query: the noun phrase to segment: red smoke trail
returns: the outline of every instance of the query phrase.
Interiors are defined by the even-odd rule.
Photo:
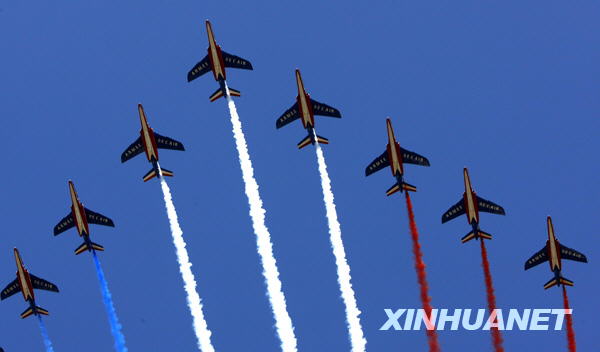
[[[488,306],[488,310],[490,311],[490,315],[496,308],[496,302],[492,279],[489,262],[488,260],[486,247],[483,239],[479,238],[481,245],[482,266],[483,266],[487,294]],[[504,352],[502,345],[503,340],[500,332],[497,327],[491,327],[492,341],[496,352]]]
[[[567,327],[567,335],[569,351],[572,352],[576,352],[576,346],[574,330],[573,326],[572,315],[570,314],[564,314],[566,315]],[[563,290],[563,300],[564,308],[565,310],[570,309],[570,307],[568,297],[566,290],[566,288],[563,284],[562,288]]]
[[[409,193],[406,190],[406,201],[410,224],[411,235],[413,243],[413,252],[415,259],[415,268],[417,272],[418,280],[420,287],[420,296],[423,308],[428,318],[431,318],[432,307],[431,306],[431,299],[428,293],[428,286],[423,258],[419,241],[419,236],[414,216],[413,208]],[[430,352],[439,352],[440,350],[436,332],[430,324],[426,324],[427,328],[426,332],[428,337],[429,349]]]

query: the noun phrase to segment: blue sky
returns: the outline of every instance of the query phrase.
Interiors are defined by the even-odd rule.
[[[595,348],[593,318],[599,310],[597,272],[600,195],[598,158],[600,51],[597,1],[570,3],[552,0],[527,2],[460,1],[351,3],[339,1],[103,2],[0,1],[0,74],[2,78],[0,143],[4,168],[0,207],[4,225],[0,245],[0,279],[2,286],[14,279],[13,246],[18,247],[30,272],[58,284],[61,293],[38,292],[38,303],[52,314],[45,320],[56,351],[110,351],[113,345],[91,256],[72,254],[81,241],[72,230],[54,239],[51,228],[69,211],[67,180],[72,178],[86,207],[113,218],[117,228],[92,227],[92,239],[107,248],[100,255],[130,351],[194,351],[196,345],[158,182],[142,183],[141,178],[151,166],[141,156],[122,165],[119,156],[140,132],[136,104],[142,102],[154,131],[185,143],[186,152],[161,151],[161,165],[177,174],[169,181],[217,351],[277,351],[279,344],[274,331],[225,101],[207,101],[217,85],[210,75],[187,84],[186,74],[206,53],[205,19],[211,19],[217,40],[224,50],[252,61],[255,71],[228,70],[228,83],[244,95],[236,101],[261,191],[288,306],[301,351],[348,351],[349,347],[313,147],[298,152],[295,145],[305,134],[299,121],[276,131],[275,119],[295,101],[294,68],[300,68],[311,97],[340,109],[342,120],[317,117],[316,130],[332,143],[324,147],[359,308],[369,351],[426,350],[425,332],[379,332],[386,319],[384,308],[416,308],[420,306],[403,198],[384,196],[393,179],[387,170],[365,179],[363,168],[386,148],[385,117],[391,116],[400,145],[430,158],[431,168],[407,166],[406,181],[420,188],[413,197],[434,307],[447,308],[482,308],[487,305],[477,243],[461,244],[459,239],[469,231],[464,216],[442,226],[440,217],[463,193],[461,169],[467,165],[477,194],[504,206],[507,216],[482,215],[481,228],[495,236],[488,246],[499,308],[561,308],[561,292],[541,288],[552,275],[545,264],[524,273],[523,262],[545,244],[545,217],[551,214],[559,241],[588,255],[589,264],[564,263],[564,275],[576,283],[570,291],[578,345],[583,352]],[[26,305],[19,295],[0,303],[0,344],[7,351],[34,351],[43,349],[36,321],[18,318]],[[527,332],[504,332],[506,350],[566,350],[565,331]],[[442,350],[456,352],[470,345],[492,350],[489,332],[439,332]]]

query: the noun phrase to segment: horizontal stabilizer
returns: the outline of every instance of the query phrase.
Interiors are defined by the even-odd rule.
[[[567,279],[561,276],[560,275],[559,279],[553,278],[547,282],[544,286],[544,289],[547,289],[557,285],[559,286],[561,285],[572,286],[574,285],[573,281]]]
[[[310,135],[306,137],[297,144],[298,148],[301,149],[310,144],[312,144],[312,139]]]
[[[411,185],[407,183],[403,183],[403,189],[407,191],[416,192],[417,190],[416,186]]]
[[[146,182],[157,176],[154,168],[147,173],[147,174],[143,176],[143,181]],[[167,176],[171,177],[175,174],[171,171],[163,168],[160,168],[161,172],[163,176]]]
[[[88,251],[94,250],[99,251],[104,251],[104,247],[96,243],[92,242],[91,241],[88,245],[88,242],[84,242],[83,244],[78,247],[75,251],[75,254],[78,255],[82,253],[87,250]]]
[[[209,98],[211,102],[212,102],[224,96],[223,91],[221,88],[218,88]]]
[[[212,102],[222,97],[224,97],[225,93],[224,95],[223,89],[219,88],[209,97],[209,98],[211,102]],[[241,95],[240,91],[236,90],[232,88],[228,88],[230,97],[231,96],[240,97]]]
[[[478,230],[476,235],[476,233],[472,231],[463,237],[462,238],[460,242],[465,243],[473,239],[481,238],[482,240],[485,239],[491,240],[492,239],[492,235],[483,231],[479,230]]]
[[[235,89],[231,88],[228,87],[230,96],[240,97],[241,96],[241,92]]]
[[[387,196],[389,196],[395,193],[400,190],[400,187],[398,183],[396,183],[390,188],[386,191]]]
[[[465,243],[475,238],[475,233],[472,231],[468,233],[468,234],[461,238],[461,242],[464,243]]]
[[[314,144],[314,140],[312,134],[310,134],[302,140],[297,144],[298,148],[301,149],[310,144]],[[329,140],[327,138],[317,135],[316,134],[317,142],[320,144],[329,144]]]
[[[329,140],[327,138],[317,135],[317,142],[320,144],[329,144]]]
[[[49,312],[43,308],[36,306],[34,311],[34,307],[30,307],[27,309],[22,313],[21,314],[21,318],[23,319],[28,317],[36,313],[37,311],[37,314],[46,315],[46,316],[49,315]]]

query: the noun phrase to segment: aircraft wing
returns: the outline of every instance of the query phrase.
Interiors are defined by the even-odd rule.
[[[566,247],[561,244],[560,247],[560,255],[562,259],[566,259],[580,262],[584,262],[587,263],[587,259],[585,255],[573,249]]]
[[[121,156],[121,162],[124,162],[134,157],[143,152],[143,147],[141,139],[141,137],[139,137],[129,146],[128,146]]]
[[[425,166],[430,166],[428,159],[418,154],[411,151],[405,150],[407,149],[400,148],[402,155],[402,161],[405,163],[409,164],[413,164]]]
[[[368,176],[390,165],[388,160],[387,149],[386,151],[374,160],[373,161],[373,162],[368,165],[365,171],[365,175]]]
[[[211,71],[211,67],[208,55],[207,55],[199,62],[189,71],[187,77],[187,81],[189,82],[197,78],[210,71]]]
[[[184,147],[182,143],[167,137],[154,133],[156,139],[157,147],[163,149],[179,150],[184,151]]]
[[[526,261],[524,269],[527,270],[535,266],[548,260],[547,247],[546,245],[544,248],[543,248]]]
[[[114,227],[114,225],[113,221],[109,218],[103,215],[90,210],[86,208],[84,208],[86,214],[87,222],[91,224],[95,224],[107,226]]]
[[[314,99],[311,98],[312,105],[313,109],[313,113],[316,115],[326,116],[333,117],[341,118],[341,114],[340,111],[332,107],[314,100]]]
[[[15,294],[21,290],[20,283],[19,285],[18,279],[16,279],[10,283],[1,291],[0,296],[0,300],[3,300]]]
[[[300,117],[297,102],[293,105],[287,110],[277,119],[276,124],[276,128],[280,128],[286,125],[299,118]]]
[[[34,275],[30,274],[32,285],[34,289],[38,289],[56,292],[60,292],[59,291],[58,287],[54,284],[49,282]]]
[[[506,215],[504,209],[500,206],[490,201],[484,199],[478,196],[477,197],[479,211],[496,214],[502,215]]]
[[[221,50],[225,67],[228,67],[242,69],[253,70],[252,64],[249,61],[242,58],[225,52]]]
[[[461,199],[460,200],[443,214],[442,219],[442,223],[444,223],[453,219],[461,215],[465,214],[464,201],[465,200]]]
[[[75,224],[74,220],[72,216],[72,213],[70,213],[62,219],[60,221],[54,228],[54,234],[55,236],[73,227]]]

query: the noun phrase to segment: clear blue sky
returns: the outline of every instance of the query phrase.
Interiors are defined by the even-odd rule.
[[[600,44],[597,2],[531,1],[526,4],[513,1],[358,2],[313,0],[300,2],[263,1],[128,1],[90,2],[0,1],[1,151],[4,172],[1,193],[0,284],[14,280],[13,246],[19,247],[29,271],[59,285],[61,293],[39,292],[36,299],[52,314],[45,320],[56,351],[110,351],[113,345],[91,256],[72,254],[81,241],[73,230],[54,238],[51,229],[69,211],[67,180],[72,178],[85,205],[114,219],[117,228],[92,227],[92,239],[107,248],[101,257],[130,351],[194,351],[196,344],[158,183],[140,181],[150,166],[142,156],[122,165],[119,154],[139,135],[136,103],[143,103],[154,131],[184,142],[186,152],[161,151],[161,165],[177,173],[170,183],[214,342],[218,351],[277,351],[279,344],[274,332],[225,101],[210,103],[207,98],[218,86],[209,74],[188,85],[185,75],[206,53],[205,19],[210,19],[222,49],[252,61],[255,71],[228,70],[228,84],[244,94],[237,102],[264,202],[288,307],[302,351],[349,351],[349,347],[313,147],[298,152],[295,145],[305,134],[299,121],[277,131],[274,120],[295,101],[294,68],[301,68],[307,89],[315,99],[340,109],[342,120],[317,117],[317,131],[332,142],[324,148],[369,351],[425,351],[425,332],[379,332],[386,319],[383,308],[416,308],[420,307],[404,201],[400,196],[386,198],[385,191],[394,181],[387,170],[365,179],[363,168],[386,148],[385,117],[391,116],[400,145],[430,158],[431,168],[407,166],[406,181],[420,188],[413,197],[434,307],[479,308],[487,306],[477,243],[461,244],[459,239],[469,231],[464,216],[442,226],[440,215],[462,195],[462,167],[468,166],[477,193],[505,207],[508,216],[482,215],[482,229],[495,236],[488,246],[498,304],[502,308],[561,308],[560,290],[541,287],[552,276],[546,264],[524,273],[523,262],[546,243],[545,216],[552,215],[559,240],[589,256],[589,264],[565,262],[564,275],[576,283],[570,291],[578,345],[583,352],[596,348],[594,318],[599,309],[598,287],[600,189],[598,185]],[[37,351],[43,348],[36,321],[18,318],[27,305],[19,295],[0,303],[0,344],[7,351]],[[506,350],[566,350],[565,331],[525,332],[504,332]],[[489,332],[440,332],[442,350],[491,349]]]

